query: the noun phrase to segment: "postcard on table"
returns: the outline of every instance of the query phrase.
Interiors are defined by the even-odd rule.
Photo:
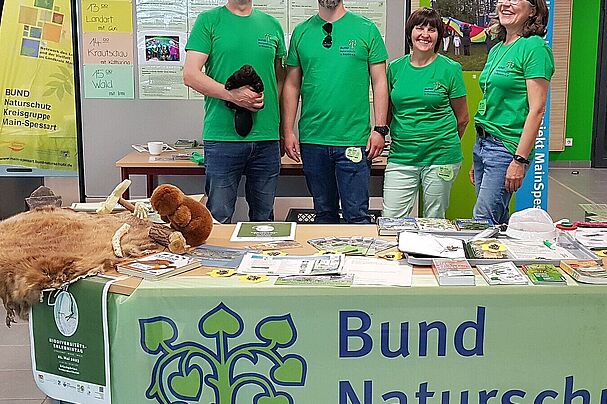
[[[295,236],[296,222],[238,222],[232,235],[230,241],[237,241],[260,242],[267,241],[290,240],[295,240]]]

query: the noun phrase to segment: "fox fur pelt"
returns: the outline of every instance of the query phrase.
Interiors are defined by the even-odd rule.
[[[165,249],[148,238],[148,233],[152,223],[146,220],[139,219],[129,213],[106,215],[96,215],[76,212],[69,210],[50,207],[46,207],[19,214],[0,222],[0,295],[7,312],[6,323],[8,327],[16,316],[26,320],[31,305],[39,301],[43,290],[49,288],[55,288],[84,276],[100,273],[112,268],[118,261]],[[117,258],[114,254],[111,243],[112,235],[125,223],[129,223],[132,228],[122,237],[121,242],[124,258]]]

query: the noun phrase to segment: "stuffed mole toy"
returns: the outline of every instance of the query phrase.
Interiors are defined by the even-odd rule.
[[[253,67],[249,65],[244,65],[229,77],[224,85],[227,91],[245,86],[250,86],[252,90],[258,93],[262,93],[264,90],[264,85],[262,80]],[[245,108],[238,106],[232,102],[226,101],[226,106],[231,109],[235,110],[234,124],[236,132],[241,136],[245,136],[248,135],[252,128],[253,124],[252,112]]]
[[[172,185],[166,184],[162,184],[155,189],[151,197],[151,205],[158,213],[164,221],[170,223],[172,228],[182,233],[188,245],[195,247],[204,243],[210,235],[213,225],[213,220],[209,211],[202,203],[187,196],[178,188]]]

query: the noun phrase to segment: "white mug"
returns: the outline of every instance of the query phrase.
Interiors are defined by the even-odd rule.
[[[154,155],[160,155],[163,150],[164,142],[158,141],[152,141],[147,143],[148,147],[149,154]]]

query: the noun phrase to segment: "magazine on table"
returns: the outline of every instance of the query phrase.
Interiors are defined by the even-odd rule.
[[[291,240],[295,240],[296,222],[238,222],[231,237],[230,241],[266,242],[268,241]]]
[[[595,261],[589,260],[567,260],[562,262],[561,260],[560,267],[562,269],[575,280],[582,283],[599,284],[607,284],[607,271],[604,266],[600,265]]]
[[[397,242],[379,239],[372,237],[355,236],[353,237],[326,237],[308,240],[308,243],[320,251],[326,251],[351,255],[374,255],[378,252],[388,249],[397,245]]]
[[[454,259],[436,258],[432,260],[432,269],[440,286],[475,286],[475,277],[472,268],[466,259]]]
[[[254,253],[247,253],[243,258],[237,270],[241,274],[260,274],[281,276],[298,275],[324,275],[341,274],[344,263],[344,254],[331,254],[312,256],[271,256]]]
[[[558,268],[551,264],[531,264],[527,265],[523,265],[523,269],[533,284],[538,285],[566,285],[566,280],[560,272]]]
[[[510,261],[506,262],[501,262],[493,264],[481,265],[482,264],[477,265],[478,270],[485,279],[489,285],[526,285],[529,283],[529,279],[525,276],[513,262]]]
[[[250,252],[258,252],[255,250],[250,249],[234,248],[206,245],[202,245],[194,248],[184,255],[194,258],[199,261],[201,265],[206,266],[213,267],[234,269],[238,267],[241,262],[244,255]]]
[[[201,266],[200,262],[195,258],[166,252],[160,252],[131,260],[122,262],[116,265],[116,270],[120,273],[127,275],[135,276],[150,280],[157,280],[172,276]]]
[[[342,287],[348,287],[353,285],[354,275],[348,274],[341,274],[339,275],[302,275],[282,276],[277,278],[275,285],[304,286],[319,286]]]
[[[458,259],[459,258],[465,258],[464,244],[461,239],[439,236],[428,233],[422,233],[404,231],[399,234],[398,247],[400,251],[416,256]]]

